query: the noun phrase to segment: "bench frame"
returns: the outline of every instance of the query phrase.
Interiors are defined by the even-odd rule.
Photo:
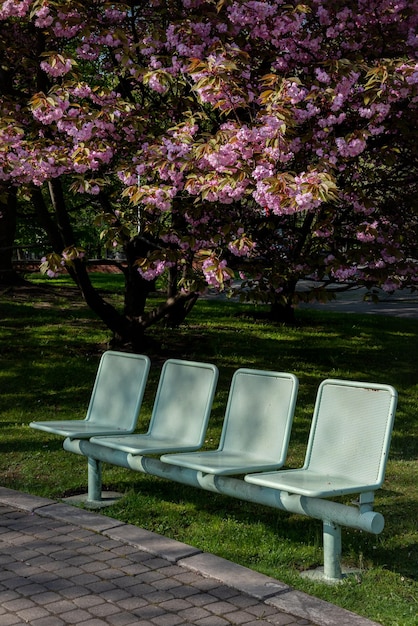
[[[282,485],[276,487],[256,481],[261,474],[254,474],[241,477],[217,473],[209,473],[196,468],[168,463],[140,450],[136,453],[123,449],[123,445],[118,449],[102,444],[99,437],[92,440],[80,437],[67,436],[62,444],[65,450],[88,458],[88,492],[85,504],[93,508],[98,508],[109,501],[102,494],[102,466],[103,462],[224,495],[285,511],[321,520],[323,524],[323,568],[304,574],[327,583],[339,583],[346,574],[342,571],[341,562],[342,545],[341,536],[341,527],[345,526],[375,534],[379,534],[384,529],[384,519],[381,514],[373,510],[374,492],[383,481],[385,463],[390,443],[390,434],[396,407],[397,395],[395,390],[388,386],[380,386],[391,390],[392,397],[387,425],[387,435],[383,448],[384,462],[378,484],[367,483],[360,491],[358,502],[348,505],[328,499],[330,493],[311,494],[292,492],[284,489]],[[208,417],[217,379],[217,370],[215,366],[208,366],[213,368],[213,383],[204,414]],[[371,391],[376,390],[372,384],[363,384]],[[320,388],[326,383],[334,383],[339,381],[324,381]],[[361,386],[361,382],[353,385]]]
[[[104,462],[217,493],[321,520],[323,524],[323,556],[324,560],[323,573],[318,572],[317,577],[327,583],[340,582],[344,576],[341,566],[341,526],[346,526],[375,534],[379,534],[384,528],[384,518],[379,512],[373,511],[373,493],[365,493],[361,495],[358,505],[351,506],[324,499],[306,497],[248,483],[239,478],[206,474],[199,471],[163,463],[159,459],[112,450],[86,440],[67,439],[63,443],[63,449],[89,458],[89,497],[98,497],[99,502],[101,498],[101,484],[95,482],[97,477],[94,465],[99,462]]]

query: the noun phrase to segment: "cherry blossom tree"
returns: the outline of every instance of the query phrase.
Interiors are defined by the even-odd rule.
[[[0,48],[2,55],[0,82],[0,181],[30,198],[51,238],[54,252],[45,258],[45,270],[54,273],[66,263],[88,302],[119,338],[141,345],[145,328],[164,316],[180,322],[206,287],[225,289],[240,271],[244,295],[269,303],[276,315],[291,315],[297,281],[308,275],[321,283],[354,281],[388,290],[416,285],[417,183],[417,0],[307,0],[304,4],[279,0],[157,0],[120,2],[48,0],[6,0],[0,3]],[[122,247],[127,257],[125,311],[120,315],[91,288],[82,253],[75,240],[66,200],[69,195],[90,200],[109,247]],[[167,276],[167,298],[151,313],[144,308],[155,278]]]

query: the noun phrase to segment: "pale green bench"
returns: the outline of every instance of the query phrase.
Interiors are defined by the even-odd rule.
[[[211,364],[192,361],[169,359],[163,365],[155,398],[151,418],[147,432],[121,436],[92,436],[91,441],[104,447],[129,453],[133,455],[146,454],[161,454],[175,450],[186,451],[197,450],[203,445],[212,406],[218,378],[218,368]]]
[[[114,435],[131,433],[135,430],[150,368],[150,360],[147,356],[113,351],[105,351],[100,360],[86,416],[83,420],[69,420],[34,422],[29,423],[32,428],[71,438],[89,438],[95,435]]]
[[[84,453],[88,458],[88,487],[87,502],[98,504],[102,499],[102,461],[117,465],[124,464],[124,459],[128,456],[150,455],[173,451],[186,451],[197,450],[203,445],[218,379],[218,370],[215,365],[199,362],[174,359],[169,359],[163,365],[153,406],[152,414],[147,432],[115,436],[91,437],[92,446],[100,446],[102,453],[101,460],[94,454]],[[82,455],[86,444],[80,437],[79,444]],[[64,449],[68,449],[69,442],[75,438],[71,437],[64,441]]]
[[[383,515],[373,510],[374,493],[383,483],[397,401],[396,389],[388,385],[329,379],[323,382],[318,389],[304,466],[299,469],[279,469],[285,461],[297,391],[297,380],[293,375],[242,368],[235,373],[232,381],[220,443],[217,450],[201,451],[218,375],[217,367],[193,362],[169,360],[163,366],[148,433],[119,436],[67,437],[63,445],[66,450],[89,458],[89,500],[92,504],[102,499],[100,463],[106,462],[225,495],[322,520],[323,524],[324,566],[316,576],[327,582],[339,582],[344,575],[341,565],[341,525],[379,535],[384,526]],[[357,502],[348,504],[330,499],[348,494],[360,494]],[[194,444],[189,436],[189,430],[194,433]]]
[[[167,463],[208,473],[222,475],[243,474],[249,472],[280,468],[285,463],[298,390],[298,380],[294,374],[241,368],[233,374],[218,450],[163,455],[160,460]]]
[[[322,382],[318,390],[304,464],[301,468],[246,475],[244,481],[264,488],[276,490],[284,500],[291,498],[299,502],[303,513],[311,515],[310,504],[318,499],[355,494],[359,494],[358,506],[362,513],[372,512],[375,491],[383,484],[397,402],[397,392],[392,386],[330,379]],[[331,516],[324,516],[324,549],[328,554],[325,559],[325,579],[341,579],[341,525]],[[343,515],[340,523],[345,523]]]

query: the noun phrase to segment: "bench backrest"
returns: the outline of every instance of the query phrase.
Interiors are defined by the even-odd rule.
[[[102,356],[99,364],[86,416],[86,421],[104,426],[114,427],[116,419],[117,427],[127,432],[133,432],[136,426],[150,366],[150,361],[147,356],[113,351],[106,351]]]
[[[287,373],[240,368],[235,372],[231,384],[219,448],[229,452],[250,454],[266,460],[272,460],[278,465],[285,461],[297,395],[298,387],[298,380],[293,374]]]
[[[203,443],[218,379],[218,370],[216,366],[211,364],[173,359],[169,359],[164,363],[160,377],[149,427],[147,434],[154,438],[173,439],[185,446],[190,445],[200,447]]]
[[[397,392],[393,387],[386,385],[328,379],[322,382],[318,390],[306,455],[304,467],[320,474],[341,476],[374,489],[380,487],[383,482],[397,401]]]

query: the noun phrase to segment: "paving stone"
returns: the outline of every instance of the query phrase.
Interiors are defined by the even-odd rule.
[[[93,618],[82,622],[82,626],[106,626],[107,622],[104,620],[99,619],[101,618]],[[76,622],[67,622],[70,624],[76,624]]]
[[[229,622],[223,618],[219,616],[216,616],[212,615],[196,621],[196,626],[229,626]]]
[[[41,605],[47,605],[50,603],[56,602],[60,601],[61,597],[58,593],[51,591],[45,591],[42,593],[38,594],[34,596],[33,597],[34,602]]]
[[[89,584],[85,591],[86,594],[92,592],[96,594],[104,594],[114,590],[116,586],[112,582],[103,580],[98,580],[100,581]]]
[[[65,622],[59,618],[55,616],[51,616],[49,617],[41,618],[37,619],[32,622],[31,626],[61,626],[65,624]]]
[[[8,601],[13,600],[19,597],[19,596],[15,591],[8,589],[1,589],[0,592],[0,604],[2,607],[4,603]]]
[[[117,601],[117,605],[126,610],[131,612],[140,608],[147,604],[147,602],[142,598],[135,596],[130,596],[130,597],[118,602]]]
[[[66,623],[75,624],[79,624],[91,619],[91,614],[84,610],[73,607],[70,611],[60,614],[60,618]]]
[[[18,598],[2,603],[3,608],[11,612],[16,612],[30,608],[32,608],[36,605],[33,601],[27,598],[17,597]]]
[[[227,614],[227,618],[231,624],[238,625],[245,625],[254,620],[254,616],[245,611],[239,610]]]
[[[82,597],[73,598],[72,603],[78,607],[90,609],[98,605],[103,603],[103,596],[89,594]]]
[[[107,617],[114,614],[119,612],[118,607],[113,604],[109,603],[105,603],[101,602],[99,605],[93,606],[88,609],[91,614],[97,617]]]
[[[181,611],[187,609],[191,607],[190,603],[184,600],[180,599],[172,599],[167,601],[159,602],[159,606],[165,610],[171,612],[176,612]]]
[[[180,561],[179,564],[219,580],[223,582],[227,585],[260,599],[264,599],[274,595],[281,591],[288,589],[288,586],[267,576],[259,574],[256,577],[251,570],[211,554],[203,553]]]
[[[208,593],[199,593],[190,597],[190,601],[193,605],[198,606],[209,605],[218,601],[218,598]]]
[[[112,626],[130,626],[134,624],[137,626],[138,622],[136,617],[134,622],[133,617],[130,613],[118,611],[116,614],[107,617],[107,622]]]
[[[89,594],[89,590],[86,588],[80,585],[72,585],[62,590],[62,595],[70,599],[78,597]]]
[[[25,610],[17,612],[17,615],[21,618],[23,622],[30,623],[34,620],[46,617],[51,615],[51,613],[43,608],[38,606],[35,606]]]
[[[164,602],[167,602],[174,599],[174,597],[172,593],[162,590],[155,590],[154,592],[142,595],[143,599],[148,603],[155,604],[160,604]],[[187,605],[190,606],[190,604]]]
[[[213,613],[215,614],[222,615],[228,614],[231,612],[236,611],[236,608],[232,603],[216,601],[216,602],[210,604],[209,610]]]
[[[172,613],[167,614],[158,616],[155,620],[150,620],[158,626],[177,626],[184,623],[181,617],[176,614]]]
[[[21,625],[21,620],[17,615],[11,614],[2,614],[4,615],[0,615],[0,626],[13,626],[20,623]]]
[[[179,615],[186,620],[194,624],[197,620],[210,616],[210,612],[206,608],[200,607],[192,607],[186,609],[179,612]]]
[[[68,600],[60,598],[60,599],[54,602],[44,604],[50,613],[59,615],[76,609],[77,607],[74,603]]]

